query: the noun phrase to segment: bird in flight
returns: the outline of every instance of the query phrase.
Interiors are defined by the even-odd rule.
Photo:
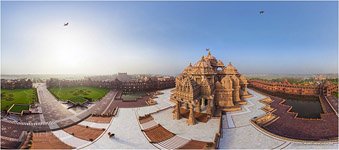
[[[258,12],[260,13],[258,14],[264,14],[264,11],[262,10]]]
[[[64,26],[68,26],[69,25],[68,21],[67,23],[64,23]]]

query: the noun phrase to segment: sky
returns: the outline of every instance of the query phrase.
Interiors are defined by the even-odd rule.
[[[127,72],[131,74],[164,74],[175,75],[180,73],[191,61],[192,65],[208,53],[204,49],[209,48],[212,54],[226,64],[230,62],[237,68],[240,73],[304,74],[323,73],[338,73],[338,2],[289,2],[284,2],[1,2],[1,74],[114,74],[118,72]],[[264,10],[264,14],[259,14],[260,10]],[[68,22],[68,26],[63,25]]]

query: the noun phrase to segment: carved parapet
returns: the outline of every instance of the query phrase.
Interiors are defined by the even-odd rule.
[[[272,123],[278,119],[279,117],[271,113],[268,113],[260,117],[254,119],[254,122],[260,126],[264,126],[263,127],[268,125]]]
[[[149,98],[150,99],[146,100],[146,104],[149,105],[153,105],[157,104],[157,101],[153,100],[155,99]]]
[[[263,99],[262,98],[261,102],[268,104],[272,103],[274,101],[269,97],[267,97]]]
[[[266,112],[271,112],[275,109],[273,108],[269,105],[267,105],[261,109],[264,110]]]

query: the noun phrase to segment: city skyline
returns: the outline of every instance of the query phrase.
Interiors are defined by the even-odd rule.
[[[177,74],[190,63],[207,53],[205,48],[210,48],[212,54],[218,57],[226,64],[231,61],[243,74],[255,73],[264,74],[271,73],[292,74],[337,73],[338,69],[338,29],[337,2],[2,2],[2,31],[1,70],[2,74],[113,74],[119,72],[127,72],[131,74]],[[65,22],[69,22],[69,26],[64,26]],[[261,9],[266,12],[260,14]]]

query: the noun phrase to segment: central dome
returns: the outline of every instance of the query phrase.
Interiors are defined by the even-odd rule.
[[[208,61],[206,61],[204,56],[203,55],[202,59],[195,64],[194,67],[204,68],[208,68],[212,66],[211,65]]]

